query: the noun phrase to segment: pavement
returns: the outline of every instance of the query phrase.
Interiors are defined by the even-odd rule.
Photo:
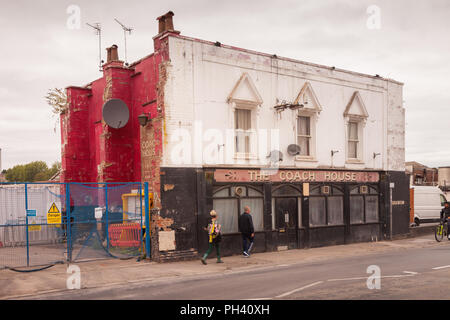
[[[200,277],[223,276],[231,273],[236,274],[259,270],[281,268],[292,265],[320,265],[338,259],[342,260],[355,258],[364,259],[377,255],[388,254],[399,254],[411,249],[432,248],[441,247],[450,243],[437,243],[434,239],[434,235],[429,234],[418,238],[379,242],[352,244],[348,245],[302,250],[296,250],[277,252],[257,253],[248,258],[240,256],[223,257],[225,264],[216,264],[214,259],[208,260],[208,265],[202,265],[200,260],[159,264],[154,262],[130,260],[105,260],[77,263],[81,273],[81,290],[67,290],[68,265],[56,265],[46,270],[30,273],[19,273],[9,270],[0,270],[0,299],[34,299],[40,296],[80,292],[86,292],[93,289],[101,289],[167,282],[172,282],[184,279]]]

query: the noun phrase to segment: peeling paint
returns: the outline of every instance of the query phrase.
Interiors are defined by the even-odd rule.
[[[171,184],[165,184],[164,187],[164,191],[170,191],[174,189],[175,187],[175,185]]]

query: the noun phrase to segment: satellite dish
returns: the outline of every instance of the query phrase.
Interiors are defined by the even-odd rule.
[[[290,146],[289,144],[287,151],[289,155],[293,156],[300,155],[301,150],[300,146],[295,144],[291,144]]]
[[[126,104],[122,100],[118,99],[111,99],[106,102],[103,106],[102,115],[105,122],[111,127],[117,129],[124,127],[128,123],[129,117],[129,110]]]
[[[283,161],[283,153],[281,151],[275,150],[271,152],[270,152],[269,156],[266,158],[270,158],[270,160],[272,163],[279,162]]]

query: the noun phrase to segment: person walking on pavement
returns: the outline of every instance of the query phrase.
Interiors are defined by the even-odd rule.
[[[210,213],[211,219],[211,223],[204,230],[208,231],[209,241],[209,246],[207,252],[206,252],[201,260],[201,262],[205,265],[207,264],[206,260],[209,255],[212,251],[214,247],[216,248],[217,258],[217,263],[223,263],[220,256],[221,229],[221,225],[218,223],[217,218],[217,214],[215,210],[212,210]]]
[[[250,252],[253,246],[254,242],[254,227],[252,219],[252,217],[250,214],[250,208],[247,206],[244,207],[244,212],[239,218],[238,224],[239,230],[240,233],[241,231],[243,242],[243,253],[244,257],[248,257],[250,256]]]
[[[444,208],[441,210],[440,215],[441,219],[443,222],[447,221],[448,223],[447,228],[448,226],[447,236],[448,234],[448,238],[450,241],[450,221],[448,220],[450,216],[450,202],[445,202],[444,204]]]

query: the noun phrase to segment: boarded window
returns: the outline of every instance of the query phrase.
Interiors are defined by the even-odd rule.
[[[379,219],[378,196],[366,196],[366,222],[369,223],[374,223],[379,221]]]
[[[351,196],[350,199],[350,220],[351,224],[359,224],[364,223],[364,197],[362,196]]]
[[[222,226],[222,234],[233,233],[238,233],[238,220],[237,203],[237,199],[213,199],[213,205],[214,209],[218,214],[218,221]]]
[[[344,212],[343,207],[343,197],[329,197],[327,198],[328,202],[328,225],[343,225],[344,223],[343,212]]]
[[[244,211],[244,207],[246,206],[250,207],[251,212],[250,213],[252,217],[253,222],[255,231],[262,231],[264,230],[263,225],[263,199],[241,199],[240,204],[241,204],[241,208],[240,213],[242,214]]]
[[[311,197],[309,201],[310,223],[311,226],[325,226],[326,224],[326,212],[325,197]]]

